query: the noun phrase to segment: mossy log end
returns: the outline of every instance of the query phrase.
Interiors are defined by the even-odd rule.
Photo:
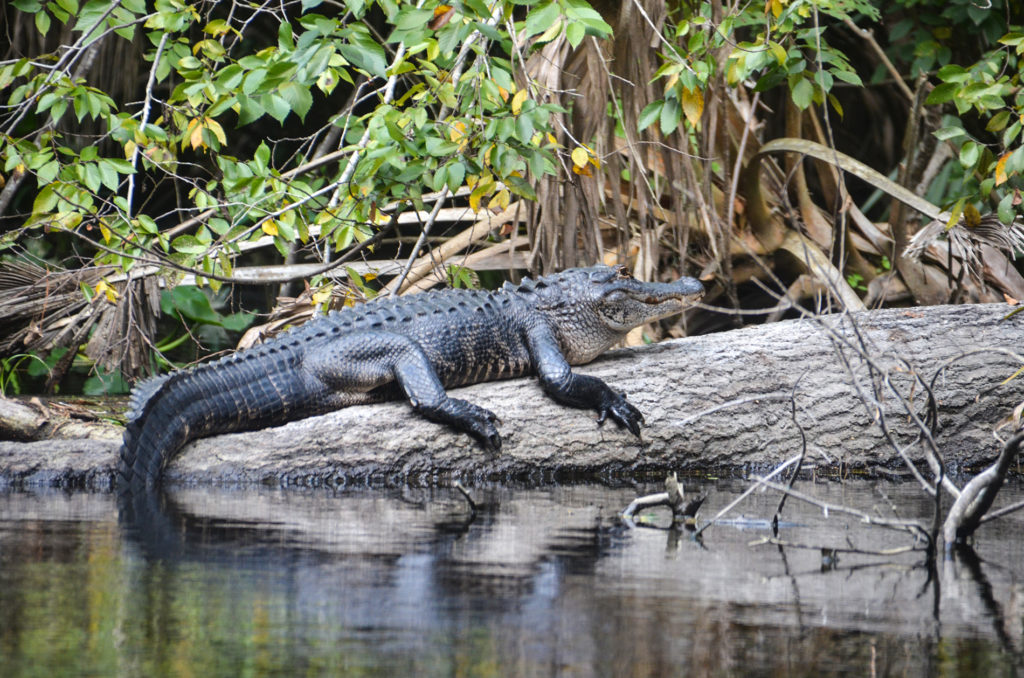
[[[1011,308],[994,304],[880,310],[813,320],[788,321],[612,352],[578,371],[600,377],[625,393],[646,416],[642,442],[610,423],[598,427],[593,413],[562,407],[547,397],[533,379],[492,382],[455,390],[457,395],[499,413],[504,446],[499,455],[486,454],[469,437],[417,417],[404,402],[352,407],[270,429],[212,437],[190,443],[170,465],[164,478],[169,482],[342,484],[358,480],[431,482],[446,476],[548,479],[566,475],[650,471],[731,471],[771,467],[801,450],[801,435],[792,415],[791,394],[795,394],[796,418],[806,435],[810,466],[831,469],[899,470],[902,463],[875,423],[876,406],[866,407],[852,384],[855,378],[863,393],[871,394],[871,378],[854,348],[838,349],[848,342],[863,341],[873,362],[889,371],[892,385],[909,398],[915,411],[923,414],[927,396],[922,386],[911,387],[911,369],[929,384],[942,365],[949,364],[935,382],[939,428],[936,441],[951,470],[977,468],[996,457],[1001,447],[992,430],[1024,397],[1024,377],[1000,384],[1022,366],[1015,358],[989,349],[1024,352],[1024,314],[1004,320]],[[106,485],[112,474],[117,443],[107,438],[0,443],[0,484]],[[914,458],[921,459],[922,450],[910,444],[918,434],[900,400],[887,390],[880,404],[890,430]]]

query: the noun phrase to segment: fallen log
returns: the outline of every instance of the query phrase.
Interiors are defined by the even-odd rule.
[[[922,449],[912,444],[918,432],[900,399],[890,394],[866,408],[853,383],[869,394],[871,383],[861,351],[883,369],[914,412],[923,415],[928,400],[922,383],[912,383],[914,371],[928,384],[944,365],[934,384],[938,418],[937,444],[950,472],[980,467],[996,457],[1002,446],[992,434],[998,422],[1024,399],[1024,376],[1002,384],[1022,363],[1007,353],[1021,346],[1024,316],[1004,319],[1011,307],[992,304],[891,309],[775,323],[612,352],[578,371],[599,376],[626,393],[647,418],[641,442],[612,423],[598,427],[591,412],[569,409],[547,398],[536,381],[523,379],[458,388],[452,393],[499,413],[504,444],[500,454],[486,454],[468,437],[416,416],[404,402],[358,406],[264,430],[211,437],[190,443],[166,470],[167,483],[195,482],[336,485],[356,481],[433,482],[444,477],[551,479],[568,475],[655,471],[708,472],[747,471],[775,465],[802,449],[801,427],[807,439],[808,466],[822,471],[900,469],[903,461],[881,433],[875,417],[883,413],[895,439],[916,459],[922,459]],[[111,440],[48,440],[26,443],[0,442],[0,484],[107,485],[111,480],[117,443]]]

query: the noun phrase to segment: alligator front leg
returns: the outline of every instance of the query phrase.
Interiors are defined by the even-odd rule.
[[[556,338],[548,327],[539,324],[528,332],[527,341],[533,365],[546,392],[559,402],[575,407],[596,409],[599,415],[597,423],[602,424],[609,417],[638,437],[644,420],[642,413],[627,400],[624,395],[615,391],[602,380],[592,376],[575,374],[561,352]]]
[[[429,419],[468,433],[476,437],[487,450],[497,452],[501,447],[501,438],[495,426],[496,416],[493,412],[463,400],[449,397],[438,376],[420,347],[406,336],[384,332],[361,332],[340,337],[329,347],[317,352],[316,356],[305,360],[302,366],[332,392],[338,406],[347,405],[352,393],[363,393],[396,383],[402,390],[413,408],[420,414]]]

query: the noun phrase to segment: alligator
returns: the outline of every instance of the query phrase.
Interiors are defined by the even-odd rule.
[[[190,440],[218,433],[262,428],[352,405],[406,398],[418,414],[475,436],[487,451],[499,452],[501,443],[494,412],[446,394],[447,388],[535,373],[549,396],[566,405],[597,410],[599,425],[609,418],[638,437],[644,417],[625,397],[596,377],[573,373],[570,366],[587,363],[622,339],[634,327],[678,313],[703,295],[701,282],[685,276],[672,283],[643,282],[632,277],[624,267],[593,266],[503,285],[498,291],[453,289],[379,300],[323,315],[261,344],[209,363],[142,381],[133,390],[116,474],[120,488],[155,485],[172,456]]]

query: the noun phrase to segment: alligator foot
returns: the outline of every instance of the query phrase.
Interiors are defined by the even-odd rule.
[[[502,444],[501,437],[495,425],[497,417],[493,412],[464,400],[453,398],[447,398],[436,404],[429,405],[421,403],[414,403],[415,410],[430,420],[446,424],[474,436],[488,452],[496,453],[500,451]]]
[[[639,438],[641,434],[641,426],[644,422],[644,418],[641,412],[626,399],[624,395],[609,390],[609,396],[601,404],[598,409],[599,414],[598,423],[603,425],[609,416],[621,427],[628,429],[633,435]]]

